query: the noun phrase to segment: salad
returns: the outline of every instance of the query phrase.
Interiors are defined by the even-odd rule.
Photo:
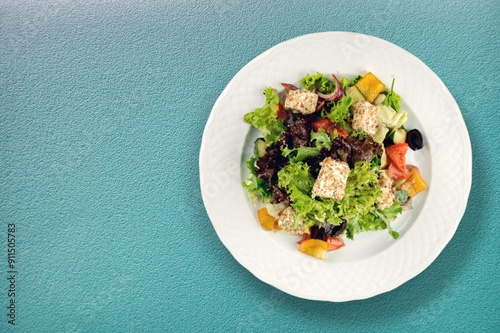
[[[269,231],[281,231],[300,237],[298,251],[325,260],[327,252],[339,249],[345,245],[344,238],[353,239],[357,233],[373,230],[386,230],[396,240],[400,235],[391,228],[391,224],[404,210],[411,209],[412,198],[428,187],[417,167],[406,164],[406,154],[409,149],[417,150],[423,147],[422,134],[417,130],[404,128],[408,112],[401,110],[400,97],[394,90],[394,79],[389,90],[372,72],[350,80],[343,77],[339,80],[333,73],[331,79],[320,72],[306,75],[300,81],[300,87],[284,82],[282,91],[269,87],[264,90],[265,102],[263,106],[244,115],[244,121],[257,129],[263,136],[254,141],[254,153],[246,163],[250,175],[243,185],[252,201],[258,207],[257,214],[262,228]]]

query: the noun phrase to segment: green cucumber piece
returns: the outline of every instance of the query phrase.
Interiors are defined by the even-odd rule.
[[[393,132],[392,139],[395,144],[404,143],[406,142],[406,132],[404,129],[400,128]]]
[[[377,97],[373,102],[374,105],[377,105],[382,104],[386,97],[386,95],[384,94],[379,94]]]
[[[353,102],[354,103],[358,101],[366,101],[366,99],[356,86],[352,86],[346,90],[346,95],[351,98],[352,98]]]
[[[265,139],[259,138],[255,140],[254,147],[254,152],[258,158],[263,157],[266,153],[267,146],[264,140]]]

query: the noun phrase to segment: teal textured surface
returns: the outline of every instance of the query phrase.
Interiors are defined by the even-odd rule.
[[[438,3],[430,1],[403,3],[396,1],[351,1],[334,4],[325,0],[313,3],[225,1],[112,2],[55,0],[42,2],[0,1],[0,183],[1,243],[0,331],[39,332],[260,332],[264,331],[415,332],[470,331],[493,332],[500,330],[499,229],[500,215],[495,206],[499,185],[498,159],[492,148],[498,147],[499,99],[500,8],[498,1]],[[429,269],[393,291],[366,300],[335,304],[297,299],[263,283],[237,263],[219,241],[206,214],[199,189],[198,156],[202,132],[214,102],[232,77],[251,59],[279,42],[302,35],[322,31],[353,31],[377,36],[404,48],[422,60],[442,79],[459,104],[470,135],[473,153],[473,183],[466,213],[453,239]],[[7,256],[8,224],[15,224],[15,325],[8,324],[10,276]]]

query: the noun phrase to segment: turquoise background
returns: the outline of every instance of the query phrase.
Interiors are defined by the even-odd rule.
[[[500,216],[497,205],[499,194],[499,104],[500,5],[498,1],[417,1],[405,3],[394,1],[181,1],[1,1],[0,6],[0,248],[0,331],[39,332],[357,332],[500,332],[499,271]],[[339,304],[301,300],[264,284],[237,263],[219,240],[205,212],[199,188],[198,154],[203,130],[213,104],[231,78],[250,60],[275,44],[300,35],[323,31],[352,31],[373,35],[390,41],[420,58],[440,77],[457,100],[469,131],[473,150],[473,181],[468,207],[454,237],[434,263],[420,275],[392,291],[370,299]],[[7,224],[16,223],[16,327],[7,324]]]

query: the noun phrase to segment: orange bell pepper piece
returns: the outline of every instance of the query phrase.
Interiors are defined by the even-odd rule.
[[[326,258],[326,255],[328,247],[328,243],[322,240],[309,238],[305,240],[300,243],[299,247],[299,251],[301,252],[317,258],[323,260]]]
[[[406,190],[407,191],[409,196],[412,197],[416,196],[419,193],[426,189],[428,185],[427,184],[421,175],[419,170],[417,167],[413,166],[408,166],[408,171],[410,174],[410,176],[406,182],[402,185],[402,189]]]
[[[358,81],[355,85],[358,89],[369,102],[372,103],[383,90],[384,90],[385,86],[377,77],[370,72],[368,72],[365,76]]]
[[[276,220],[274,217],[269,214],[266,207],[264,207],[258,210],[258,218],[261,225],[264,230],[270,231],[274,229],[275,223],[277,226]]]

